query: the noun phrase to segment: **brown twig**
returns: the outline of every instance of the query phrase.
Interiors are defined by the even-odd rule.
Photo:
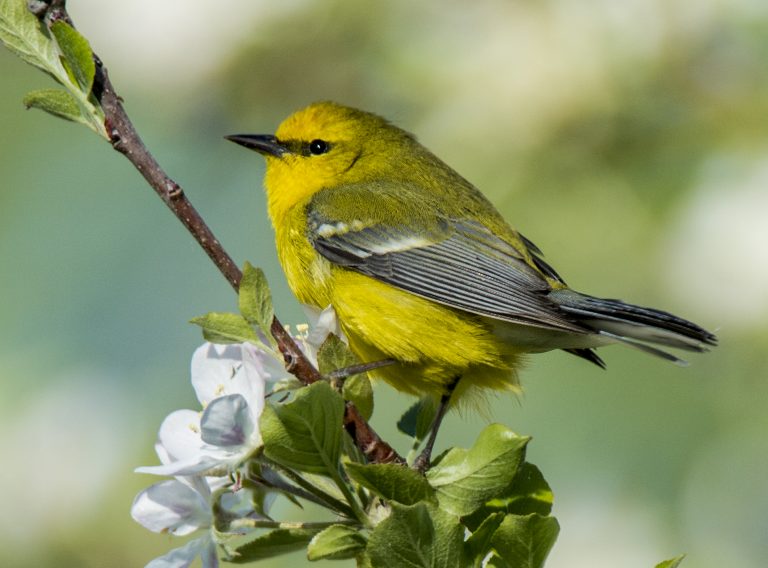
[[[112,85],[106,69],[96,57],[97,68],[94,91],[100,94],[99,101],[105,113],[105,127],[110,138],[113,148],[124,155],[137,169],[162,200],[171,210],[193,236],[235,290],[238,289],[242,274],[237,266],[215,237],[202,218],[189,201],[180,185],[168,176],[147,149],[128,117],[121,102]]]
[[[363,454],[371,463],[393,463],[404,464],[407,462],[389,444],[380,438],[361,415],[355,405],[352,402],[346,401],[344,420],[344,426],[347,431]]]
[[[193,236],[234,289],[238,290],[242,273],[188,199],[180,185],[168,176],[147,149],[124,109],[121,98],[117,95],[102,61],[94,54],[96,66],[93,94],[101,105],[105,115],[105,127],[113,147],[127,158],[141,174],[162,200]],[[383,441],[362,417],[353,404],[348,402],[346,406],[344,424],[357,446],[369,460],[376,463],[395,462],[405,462],[390,445]],[[271,331],[284,358],[287,370],[307,385],[322,379],[320,373],[308,360],[279,320],[275,316],[271,325]],[[40,3],[36,4],[35,14],[46,26],[57,19],[72,22],[66,10],[66,0],[43,0],[47,5],[47,9],[40,9]]]
[[[346,367],[327,373],[326,378],[332,380],[340,380],[345,379],[354,375],[368,372],[368,371],[391,365],[397,362],[393,359],[383,359],[381,360],[353,365]]]
[[[322,379],[322,375],[305,356],[296,343],[293,338],[280,321],[275,317],[273,317],[270,330],[277,343],[285,362],[286,370],[295,376],[306,385],[311,384]]]

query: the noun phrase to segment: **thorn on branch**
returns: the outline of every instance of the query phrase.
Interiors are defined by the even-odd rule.
[[[109,136],[110,142],[115,150],[122,151],[120,147],[122,140],[119,130],[113,125],[111,118],[107,116],[104,122],[105,128]]]
[[[286,370],[291,374],[295,374],[298,365],[296,357],[292,353],[288,352],[283,352],[284,357]]]
[[[169,198],[174,200],[182,198],[184,194],[183,190],[180,185],[172,180],[168,180],[166,186],[167,194]]]

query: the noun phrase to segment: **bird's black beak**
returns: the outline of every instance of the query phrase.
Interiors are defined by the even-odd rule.
[[[288,148],[278,140],[275,136],[271,135],[239,134],[235,135],[224,136],[226,139],[248,148],[256,151],[264,155],[269,155],[277,157],[281,157],[285,154],[290,152]]]

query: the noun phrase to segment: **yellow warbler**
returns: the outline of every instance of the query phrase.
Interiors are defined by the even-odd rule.
[[[593,348],[619,342],[678,363],[682,361],[656,345],[700,352],[717,343],[715,336],[697,325],[663,311],[585,295],[569,289],[535,245],[510,226],[480,191],[415,140],[414,136],[374,114],[328,102],[314,103],[285,119],[274,135],[234,135],[227,138],[266,157],[265,183],[269,214],[275,229],[277,252],[291,289],[301,302],[322,309],[332,305],[353,352],[364,362],[393,359],[398,363],[371,372],[402,392],[443,397],[455,388],[453,398],[457,400],[478,389],[515,389],[519,383],[516,372],[524,354],[562,349],[603,366]]]

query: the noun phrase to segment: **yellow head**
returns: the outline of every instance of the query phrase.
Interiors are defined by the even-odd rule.
[[[267,166],[265,181],[270,216],[275,224],[292,208],[322,189],[379,179],[403,179],[409,167],[421,159],[436,160],[430,153],[416,142],[413,136],[374,114],[330,102],[318,102],[298,111],[283,121],[274,135],[234,135],[227,138],[265,155]]]

